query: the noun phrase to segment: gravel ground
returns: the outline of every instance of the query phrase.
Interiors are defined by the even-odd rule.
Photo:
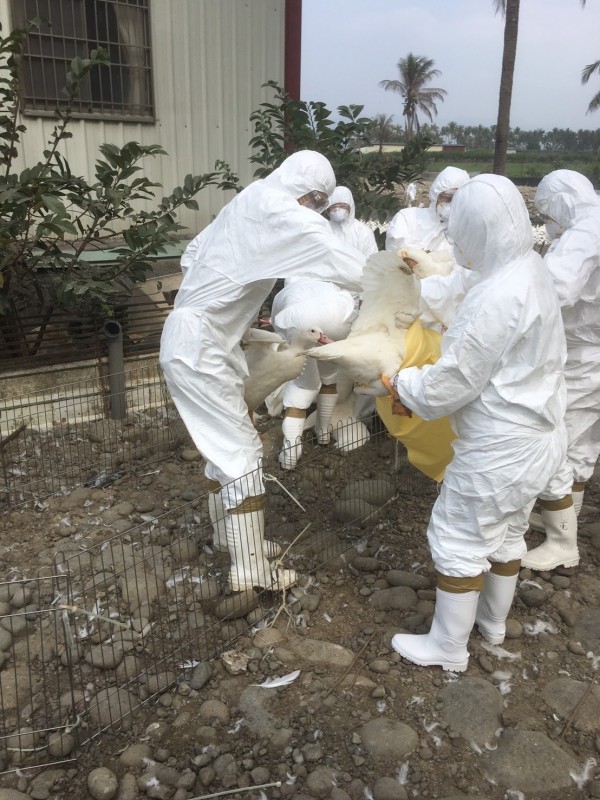
[[[37,771],[12,772],[0,777],[0,800],[31,798],[173,798],[187,800],[233,790],[231,797],[351,800],[424,797],[500,800],[531,800],[600,797],[600,776],[595,765],[600,745],[600,696],[596,672],[600,657],[600,476],[595,477],[586,498],[580,530],[581,563],[579,568],[536,574],[523,569],[503,648],[490,648],[476,632],[471,635],[469,669],[460,676],[407,664],[389,648],[392,635],[397,631],[427,632],[434,606],[434,575],[424,533],[437,488],[427,480],[406,480],[397,496],[392,442],[384,437],[344,458],[332,448],[306,447],[306,457],[288,484],[307,509],[304,514],[271,483],[270,535],[282,542],[289,541],[310,521],[313,532],[290,550],[291,561],[300,569],[323,564],[287,596],[287,607],[274,621],[249,598],[246,616],[220,623],[239,637],[223,656],[198,662],[179,677],[166,671],[130,688],[137,700],[152,695],[141,709],[78,753],[74,762]],[[174,507],[203,492],[202,463],[189,447],[154,469],[123,477],[103,489],[85,488],[49,500],[45,509],[15,511],[6,517],[0,537],[0,563],[4,576],[27,576],[50,565],[56,552],[95,547],[161,508]],[[327,548],[327,559],[320,550],[332,519],[339,525],[348,509],[341,502],[345,494],[366,498],[376,482],[383,495],[372,501],[385,507],[361,525],[348,525]],[[88,692],[120,666],[92,659],[82,653]],[[276,453],[280,439],[280,421],[264,419],[260,424],[267,454]],[[202,526],[187,553],[189,565],[212,563],[204,550],[206,531]],[[200,606],[207,620],[224,597],[219,591]],[[4,599],[13,613],[28,600],[16,593]],[[150,534],[167,549],[176,530]],[[279,688],[259,686],[266,681],[291,675],[295,678]],[[54,741],[53,753],[69,753],[69,740]],[[0,678],[12,674],[10,646]],[[50,656],[46,667],[52,670],[59,653]],[[197,504],[196,511],[205,522],[207,511]],[[235,789],[266,785],[243,794]]]

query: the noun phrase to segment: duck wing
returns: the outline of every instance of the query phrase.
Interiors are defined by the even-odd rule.
[[[420,284],[398,253],[394,251],[381,251],[369,257],[363,273],[363,282],[364,290],[358,315],[352,326],[350,337],[378,331],[390,333],[399,328],[407,328],[419,314],[420,300]]]
[[[354,382],[369,384],[378,380],[381,374],[394,374],[398,369],[404,357],[405,338],[404,331],[392,335],[382,332],[361,335],[308,350],[306,354],[318,360],[334,361],[344,370],[348,373]]]

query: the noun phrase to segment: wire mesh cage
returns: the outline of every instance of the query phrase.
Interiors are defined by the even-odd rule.
[[[106,529],[95,544],[57,554],[51,576],[0,585],[2,628],[10,631],[21,617],[27,617],[27,645],[22,643],[24,634],[13,636],[3,653],[0,742],[1,767],[7,770],[76,757],[77,749],[105,732],[128,731],[147,704],[174,686],[181,695],[193,697],[211,660],[232,650],[238,638],[286,613],[320,569],[336,572],[346,567],[349,551],[356,551],[366,539],[386,526],[393,528],[402,514],[402,498],[428,485],[408,463],[401,447],[371,418],[357,440],[352,430],[337,428],[333,437],[348,448],[321,447],[309,432],[302,443],[302,455],[293,471],[283,470],[273,452],[255,473],[244,476],[246,494],[265,482],[267,503],[260,515],[254,507],[244,523],[262,532],[254,539],[243,532],[250,545],[236,551],[232,528],[242,523],[229,512],[230,485],[220,488],[201,478],[197,497],[158,514],[139,514],[137,523],[113,536]],[[296,570],[293,592],[280,591],[277,569]],[[248,577],[244,591],[234,591],[236,571]],[[38,598],[33,602],[19,594],[21,585]],[[277,546],[273,551],[256,550],[264,540]]]
[[[48,572],[43,576],[0,583],[0,704],[2,712],[0,716],[0,772],[13,768],[69,761],[77,743],[77,704],[75,699],[73,676],[64,651],[64,612],[57,600],[66,593],[67,575]]]
[[[0,510],[28,503],[39,503],[49,496],[79,485],[100,487],[108,484],[137,464],[154,462],[169,455],[177,444],[187,436],[170,400],[156,361],[127,370],[122,381],[115,382],[113,374],[79,381],[47,389],[34,395],[23,392],[18,396],[0,401]],[[111,402],[119,391],[123,396],[120,405],[124,413],[120,419],[111,414]]]

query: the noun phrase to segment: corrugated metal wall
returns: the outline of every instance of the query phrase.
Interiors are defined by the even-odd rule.
[[[150,0],[154,95],[156,122],[150,123],[74,120],[71,126],[73,137],[65,142],[64,151],[75,173],[92,176],[98,145],[104,142],[119,144],[134,140],[147,144],[160,144],[170,156],[147,160],[147,176],[161,183],[167,191],[180,184],[187,173],[211,172],[217,159],[228,161],[246,186],[254,172],[248,161],[248,141],[252,134],[249,116],[263,101],[271,99],[272,92],[260,87],[269,79],[284,83],[284,46],[285,0]],[[230,196],[218,190],[208,188],[198,196],[200,212],[183,209],[179,220],[194,234],[208,223]],[[23,120],[27,127],[21,168],[38,161],[53,125],[52,118],[27,115]],[[9,0],[0,0],[0,21],[5,31],[10,28]]]

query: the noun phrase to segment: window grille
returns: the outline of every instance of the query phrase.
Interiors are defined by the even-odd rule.
[[[153,119],[149,0],[12,0],[13,27],[23,27],[26,21],[38,17],[42,19],[42,25],[28,33],[24,54],[22,78],[22,106],[25,113],[36,115],[53,114],[56,108],[67,104],[62,91],[66,84],[66,77],[73,57],[88,58],[91,50],[101,47],[109,53],[110,65],[96,67],[81,81],[79,94],[72,107],[74,117],[110,118],[149,121]]]

